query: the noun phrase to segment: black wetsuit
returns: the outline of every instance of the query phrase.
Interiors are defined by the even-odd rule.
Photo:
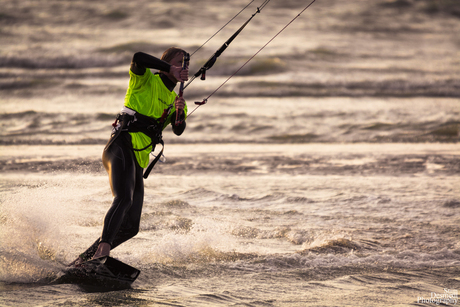
[[[95,241],[80,257],[85,260],[92,258],[101,242],[109,243],[112,249],[138,234],[144,195],[143,169],[139,164],[133,151],[130,133],[122,131],[119,135],[104,151],[102,158],[103,164],[109,176],[112,193],[114,197],[112,205],[105,216],[102,236]],[[136,74],[143,75],[147,68],[169,71],[170,64],[144,53],[139,52],[134,55],[131,65],[131,71]],[[160,73],[161,80],[170,91],[173,91],[175,84],[165,75]],[[180,135],[185,129],[185,120],[180,126],[171,125],[175,134]]]

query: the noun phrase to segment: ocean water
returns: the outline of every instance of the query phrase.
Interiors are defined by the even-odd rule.
[[[116,114],[121,109],[128,82],[129,65],[133,52],[142,51],[159,56],[169,45],[181,46],[192,52],[248,3],[244,1],[78,1],[0,1],[0,106],[0,306],[416,306],[457,305],[460,286],[460,136],[460,6],[454,1],[347,1],[317,0],[305,13],[188,118],[186,131],[180,138],[165,130],[165,158],[145,182],[145,199],[139,235],[113,250],[111,256],[142,270],[131,289],[106,292],[88,292],[76,285],[51,283],[73,259],[100,235],[103,218],[113,199],[100,158]],[[232,43],[209,72],[206,81],[196,80],[184,92],[191,111],[195,102],[207,97],[278,31],[305,7],[304,1],[271,1]],[[195,72],[256,9],[258,3],[254,3],[192,57],[190,71]]]

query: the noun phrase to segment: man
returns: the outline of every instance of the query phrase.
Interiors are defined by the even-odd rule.
[[[188,68],[182,70],[182,63],[186,51],[172,46],[164,52],[161,60],[145,53],[139,52],[134,54],[130,69],[130,80],[122,111],[115,122],[112,136],[104,150],[102,158],[103,164],[109,176],[112,193],[114,197],[112,205],[105,216],[102,234],[89,248],[69,265],[76,265],[90,259],[95,259],[110,255],[110,250],[138,234],[144,196],[143,169],[148,166],[150,152],[154,150],[156,143],[162,143],[161,132],[170,122],[176,135],[181,135],[186,127],[185,121],[187,110],[185,100],[173,91],[177,83],[188,80]],[[180,114],[178,123],[176,126],[176,112]],[[158,74],[153,74],[150,69],[160,70]]]

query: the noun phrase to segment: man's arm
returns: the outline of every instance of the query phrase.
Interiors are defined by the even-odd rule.
[[[142,75],[146,72],[146,68],[150,68],[164,71],[169,72],[171,67],[172,66],[168,63],[148,54],[141,52],[136,52],[133,57],[130,70],[137,75]]]

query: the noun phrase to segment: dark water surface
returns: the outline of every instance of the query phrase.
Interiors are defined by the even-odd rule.
[[[138,279],[129,290],[106,292],[86,292],[75,285],[50,283],[64,267],[99,236],[103,218],[112,198],[100,157],[116,114],[121,109],[129,78],[128,71],[133,52],[142,51],[158,56],[170,45],[180,45],[192,52],[248,3],[241,1],[130,1],[0,1],[0,112],[0,306],[415,306],[456,305],[460,283],[460,162],[459,130],[460,124],[460,8],[456,1],[347,1],[319,0],[187,120],[187,131],[180,137],[164,132],[166,159],[145,182],[146,192],[140,234],[113,251],[112,256],[142,270]],[[184,93],[191,110],[194,102],[209,95],[306,5],[303,1],[271,1],[235,40],[209,73],[206,82],[195,80]],[[255,3],[193,57],[190,68],[193,72],[256,10]]]

